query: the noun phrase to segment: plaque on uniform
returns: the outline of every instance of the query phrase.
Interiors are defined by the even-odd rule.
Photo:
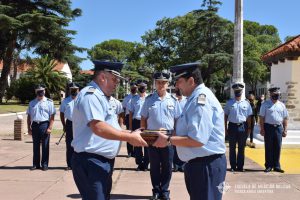
[[[152,146],[154,144],[158,137],[159,132],[162,132],[168,135],[169,135],[170,131],[168,130],[143,130],[141,134],[141,137],[146,141],[149,146]]]

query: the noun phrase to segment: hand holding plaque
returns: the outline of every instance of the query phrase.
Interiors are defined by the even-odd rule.
[[[146,141],[149,146],[152,146],[158,138],[160,132],[162,134],[169,135],[171,131],[163,129],[161,130],[143,130],[141,134],[142,138]]]

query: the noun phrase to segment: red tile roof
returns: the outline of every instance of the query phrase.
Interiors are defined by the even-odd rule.
[[[286,59],[298,57],[300,56],[300,35],[297,36],[281,45],[270,51],[262,56],[261,58],[266,64],[270,65],[273,63],[277,63],[280,59],[280,61]]]

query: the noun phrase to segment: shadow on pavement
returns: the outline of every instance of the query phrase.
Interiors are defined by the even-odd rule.
[[[126,200],[136,199],[140,199],[140,200],[144,199],[148,199],[151,197],[149,196],[137,196],[133,195],[121,194],[111,194],[110,197],[110,199],[118,200],[119,199],[126,199],[124,200],[128,199]]]
[[[128,168],[125,167],[121,168],[114,168],[114,170],[123,170],[132,171],[136,171],[136,168]]]
[[[31,170],[29,169],[33,166],[0,166],[0,170]],[[66,167],[48,167],[48,170],[65,170]]]
[[[256,172],[264,172],[264,169],[244,169],[244,171],[243,172],[237,171],[232,172],[234,173],[239,172],[239,173],[243,173]],[[227,172],[230,172],[232,170],[229,168],[227,168]]]
[[[81,199],[81,195],[79,194],[70,194],[66,196],[69,198],[76,199]]]

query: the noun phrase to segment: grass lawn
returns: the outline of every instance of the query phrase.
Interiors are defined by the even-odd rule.
[[[0,114],[9,113],[23,112],[27,110],[28,105],[14,104],[1,104],[0,107]]]

